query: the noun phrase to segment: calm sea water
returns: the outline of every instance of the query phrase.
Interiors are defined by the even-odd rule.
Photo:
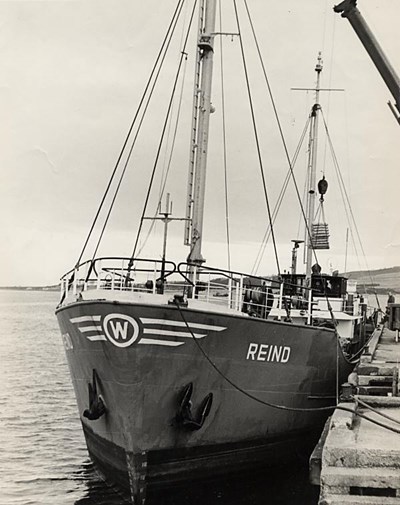
[[[0,505],[129,505],[115,489],[110,489],[99,479],[88,458],[68,369],[54,312],[58,299],[58,293],[48,292],[0,290]],[[165,491],[156,495],[149,492],[148,505],[188,505],[199,504],[240,505],[312,505],[318,502],[318,490],[308,484],[307,460],[303,464],[273,472],[267,471],[261,476],[204,486],[187,486],[179,490]]]

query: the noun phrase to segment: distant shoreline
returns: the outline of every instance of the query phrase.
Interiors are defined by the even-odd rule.
[[[391,267],[369,271],[354,271],[346,272],[346,274],[340,274],[349,279],[357,281],[357,292],[361,294],[373,294],[375,293],[385,295],[390,291],[396,294],[400,294],[400,266],[394,266],[396,267]],[[0,286],[0,290],[36,291],[60,291],[60,284],[55,285],[39,286]],[[276,276],[271,275],[263,277],[272,278]]]
[[[45,291],[56,292],[60,291],[60,287],[59,285],[57,286],[0,286],[0,290],[29,291]]]

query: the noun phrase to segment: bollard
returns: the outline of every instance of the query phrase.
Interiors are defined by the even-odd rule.
[[[343,402],[350,402],[354,401],[354,394],[356,390],[356,388],[352,383],[348,382],[342,384],[341,388],[340,401]]]

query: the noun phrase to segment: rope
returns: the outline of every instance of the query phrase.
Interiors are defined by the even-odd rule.
[[[305,413],[330,411],[336,409],[349,412],[372,423],[391,431],[400,434],[400,429],[395,428],[384,424],[361,413],[356,410],[339,405],[335,405],[324,407],[305,408],[295,407],[290,407],[265,401],[253,395],[242,388],[235,383],[225,375],[211,359],[199,343],[199,339],[195,336],[186,319],[180,306],[178,301],[174,299],[175,304],[185,325],[190,333],[199,350],[205,359],[220,376],[235,389],[247,397],[261,404],[274,409],[292,412],[301,412]]]
[[[308,236],[311,241],[311,231],[308,225],[306,216],[303,204],[301,198],[297,182],[294,175],[293,166],[291,162],[289,153],[286,141],[284,136],[282,127],[277,110],[274,98],[272,93],[272,89],[269,81],[257,38],[255,32],[252,20],[248,6],[246,0],[243,1],[245,5],[258,54],[267,86],[274,112],[280,134],[281,139],[286,157],[289,167],[298,200]],[[318,263],[318,259],[315,250],[313,250],[313,254],[317,263]]]
[[[152,186],[159,158],[170,113],[172,105],[183,60],[186,55],[185,51],[192,23],[197,1],[195,1],[193,7],[189,24],[178,67],[173,86],[165,120],[164,123],[158,148],[154,164],[146,197],[135,242],[128,266],[128,275],[132,266],[144,220],[144,217],[146,212]]]
[[[400,420],[386,414],[374,408],[370,405],[362,401],[361,399],[357,398],[357,402],[364,407],[381,416],[397,424],[400,424]]]
[[[163,56],[151,89],[138,126],[136,133],[126,159],[112,200],[105,220],[92,257],[92,264],[96,255],[104,234],[106,228],[123,180],[134,148],[140,131],[150,102],[163,65],[179,18],[182,10],[183,4],[181,4],[180,9],[177,15],[167,43],[165,49]]]
[[[289,407],[287,406],[272,403],[261,399],[257,397],[246,391],[236,384],[225,375],[210,358],[199,343],[199,339],[195,336],[190,327],[184,315],[178,302],[174,300],[176,306],[184,323],[191,335],[195,343],[203,356],[206,360],[219,375],[235,389],[243,394],[249,398],[259,403],[269,407],[281,410],[296,412],[304,412],[327,411],[335,409],[335,406],[324,407],[304,408]]]
[[[327,126],[324,115],[321,108],[322,116],[326,132],[334,163],[335,168],[337,172],[338,178],[340,183],[343,188],[342,196],[345,195],[345,203],[346,201],[351,217],[350,221],[346,210],[346,213],[350,227],[352,237],[353,241],[354,239],[352,232],[351,224],[353,223],[356,233],[360,247],[362,253],[364,258],[370,280],[372,285],[374,284],[374,280],[367,261],[366,256],[361,239],[355,219],[354,215],[348,194],[345,186],[336,154],[334,150],[330,135]],[[374,291],[375,296],[377,304],[379,309],[381,309],[379,300],[376,291]]]
[[[255,275],[258,271],[265,251],[266,246],[270,236],[270,227],[268,226],[266,230],[258,253],[252,269],[251,274]],[[275,223],[277,216],[279,211],[290,180],[290,168],[286,175],[276,203],[273,212],[273,222]],[[310,117],[308,117],[294,155],[291,162],[293,169],[297,161],[298,156],[310,123]]]
[[[312,237],[310,228],[308,224],[304,208],[301,199],[297,183],[294,174],[293,166],[291,162],[287,146],[282,127],[280,122],[271,88],[258,42],[251,17],[246,0],[244,0],[245,5],[257,50],[263,71],[264,76],[267,86],[274,112],[287,160],[297,196],[303,217],[307,234],[312,244]],[[333,310],[328,297],[324,286],[324,294],[327,302],[327,306],[333,323],[336,329],[337,324],[333,312]],[[316,263],[319,263],[315,248],[312,250]],[[272,231],[273,229],[271,225],[271,233],[273,238],[275,253],[276,254],[274,235]],[[243,59],[244,55],[242,41],[241,37],[240,37]],[[237,17],[236,1],[234,0],[236,16]],[[314,105],[310,114],[310,120],[314,110]],[[239,28],[239,23],[237,19],[238,26]],[[247,77],[247,71],[246,73],[246,79]],[[321,279],[322,281],[322,274]]]
[[[166,33],[160,49],[146,85],[135,114],[118,157],[112,173],[95,216],[76,264],[78,266],[80,263],[96,224],[107,195],[115,176],[118,167],[136,121],[148,90],[159,61],[162,54],[171,29],[174,23],[175,18],[182,7],[180,3],[184,0],[179,0],[176,7],[169,26]]]
[[[154,214],[154,220],[152,221],[146,236],[142,243],[140,248],[137,253],[138,257],[140,255],[146,244],[149,238],[156,223],[155,219],[157,215],[158,209],[160,208],[165,190],[168,177],[170,170],[176,140],[177,132],[180,116],[183,99],[184,84],[186,72],[187,64],[187,55],[185,55],[185,61],[182,80],[177,114],[175,124],[172,141],[170,153],[166,170],[165,171],[165,175],[163,175],[163,179],[160,186],[159,198],[156,210]]]
[[[224,79],[223,56],[223,50],[222,37],[220,37],[220,59],[221,81],[221,89],[222,111],[222,123],[223,145],[223,153],[224,175],[225,203],[226,236],[227,242],[227,258],[228,270],[232,269],[231,268],[230,245],[229,220],[228,189],[227,166],[227,153],[225,111],[225,94]],[[222,17],[221,0],[219,0],[219,10],[220,32],[223,33],[222,26]]]
[[[234,7],[239,37],[242,59],[245,75],[248,96],[251,113],[253,128],[255,139],[261,176],[266,203],[273,244],[276,264],[278,273],[280,277],[280,268],[276,242],[271,211],[269,201],[263,165],[260,146],[257,129],[254,109],[250,86],[248,73],[242,38],[240,25],[237,8],[236,0],[234,0]]]
[[[399,434],[400,434],[400,429],[393,427],[387,425],[369,417],[364,414],[361,413],[356,410],[338,405],[336,408],[339,410],[345,411],[351,413],[376,425],[393,432]]]
[[[271,88],[261,53],[251,17],[246,0],[243,1],[245,5],[257,50],[263,71],[274,112],[284,149],[292,178],[305,225],[307,235],[312,243],[311,237],[312,237],[310,228],[308,225],[306,216],[295,177],[287,146],[282,127],[280,122]],[[336,321],[334,317],[332,308],[327,295],[325,287],[324,288],[324,294],[326,299],[329,312],[336,329]],[[315,249],[312,250],[316,263],[319,263]],[[310,117],[314,109],[313,107]],[[321,279],[322,281],[322,274]]]

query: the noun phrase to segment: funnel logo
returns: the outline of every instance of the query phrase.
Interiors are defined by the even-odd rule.
[[[103,326],[104,332],[108,340],[117,347],[128,347],[138,340],[139,336],[139,325],[132,317],[122,314],[108,314],[103,321]]]

